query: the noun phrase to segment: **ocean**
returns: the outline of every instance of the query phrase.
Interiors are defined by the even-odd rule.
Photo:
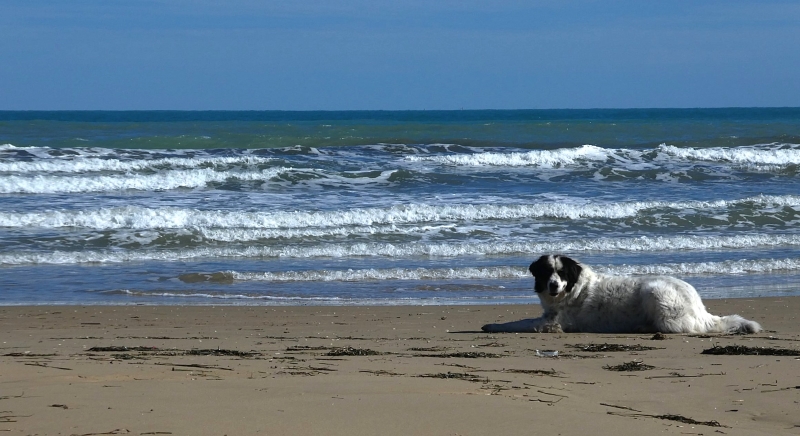
[[[699,109],[279,112],[275,111],[0,112],[0,305],[42,304],[251,305],[427,305],[538,303],[527,267],[538,255],[554,253],[568,254],[604,273],[640,275],[673,274],[693,284],[704,298],[800,295],[800,109],[794,108]]]

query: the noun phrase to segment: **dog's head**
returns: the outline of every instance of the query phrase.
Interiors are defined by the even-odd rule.
[[[535,279],[534,290],[538,293],[546,293],[554,297],[560,294],[571,292],[581,273],[582,269],[579,263],[572,259],[565,256],[557,255],[544,255],[530,265],[529,270]]]

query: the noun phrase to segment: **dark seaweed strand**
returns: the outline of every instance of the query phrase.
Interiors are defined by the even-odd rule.
[[[768,347],[750,347],[739,345],[734,345],[730,346],[715,346],[711,348],[703,350],[700,354],[721,355],[758,355],[781,356],[800,356],[800,350],[796,350]]]

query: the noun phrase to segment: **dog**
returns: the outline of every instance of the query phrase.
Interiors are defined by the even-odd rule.
[[[539,332],[543,333],[562,332],[619,333],[676,333],[695,334],[718,333],[756,333],[762,330],[761,326],[756,322],[745,319],[738,315],[716,316],[708,313],[694,287],[678,278],[663,276],[639,277],[612,276],[596,273],[590,268],[568,257],[560,255],[544,255],[530,265],[529,270],[535,279],[534,289],[539,296],[544,312],[540,318],[530,319],[498,324],[487,324],[482,327],[483,332]]]

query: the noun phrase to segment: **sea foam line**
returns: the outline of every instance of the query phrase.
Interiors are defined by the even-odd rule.
[[[190,273],[181,276],[181,280],[192,283],[203,281],[222,283],[230,283],[236,281],[257,282],[354,282],[396,280],[480,280],[503,279],[526,279],[531,277],[526,267],[504,266],[491,267],[427,268],[406,268],[327,270],[265,272],[248,272],[226,271],[211,274],[203,273]],[[680,276],[703,275],[736,275],[799,271],[800,267],[800,259],[787,259],[732,260],[719,262],[673,263],[642,265],[625,265],[593,266],[592,268],[601,273],[612,275],[663,275]]]
[[[717,147],[707,148],[679,147],[663,144],[653,149],[644,150],[603,148],[593,145],[584,145],[579,147],[550,150],[513,151],[505,152],[489,151],[470,154],[456,153],[443,155],[425,156],[407,156],[405,160],[411,162],[430,162],[454,166],[480,167],[487,166],[524,167],[531,166],[547,168],[557,168],[563,166],[572,166],[587,162],[606,162],[610,160],[624,166],[628,165],[637,168],[652,168],[673,162],[690,161],[700,161],[737,164],[742,165],[772,165],[781,167],[792,164],[800,164],[800,144],[780,144],[776,143],[728,148]]]
[[[753,260],[745,259],[716,262],[654,264],[650,265],[627,265],[596,267],[592,268],[602,273],[613,275],[670,275],[675,276],[698,275],[730,275],[761,274],[777,272],[790,272],[800,270],[800,258],[786,258],[784,259],[763,259]]]
[[[212,182],[223,182],[231,179],[247,181],[266,181],[292,169],[288,168],[274,168],[257,171],[230,171],[222,172],[206,168],[204,169],[178,170],[144,175],[112,175],[73,177],[75,176],[52,176],[48,175],[22,176],[13,175],[0,178],[0,193],[8,194],[19,193],[27,194],[36,193],[50,194],[56,193],[113,192],[127,190],[158,191],[182,188],[194,188],[203,187]]]
[[[779,144],[769,144],[728,148],[715,147],[711,148],[682,148],[664,144],[659,146],[658,151],[672,157],[687,160],[733,163],[747,165],[769,165],[784,166],[792,164],[800,164],[800,144]]]
[[[338,281],[353,282],[391,280],[439,280],[521,278],[530,276],[525,267],[517,267],[505,266],[501,267],[473,267],[451,268],[415,268],[411,269],[403,268],[342,270],[297,271],[248,273],[227,271],[222,274],[236,281],[298,282],[315,281]]]
[[[382,235],[391,234],[418,235],[430,232],[456,229],[456,224],[447,224],[443,225],[437,225],[402,227],[395,225],[363,226],[332,227],[322,228],[274,229],[220,229],[198,228],[200,233],[204,239],[223,242],[238,242],[255,241],[265,239],[286,239],[306,237],[317,237],[363,235]]]
[[[346,226],[369,226],[461,221],[500,220],[510,220],[530,218],[585,219],[590,218],[619,219],[633,217],[643,211],[654,209],[698,210],[721,209],[750,204],[766,208],[800,206],[800,195],[760,196],[731,200],[669,202],[659,201],[575,204],[560,202],[503,205],[481,204],[412,204],[373,208],[359,208],[316,212],[298,211],[261,212],[231,211],[211,211],[186,208],[151,208],[136,206],[116,207],[91,210],[50,210],[39,212],[0,212],[0,227],[23,228],[37,227],[42,228],[77,227],[102,230],[111,229],[163,229],[167,228],[244,229],[336,228]]]
[[[580,147],[551,150],[534,150],[526,152],[483,152],[472,154],[455,154],[431,156],[406,156],[406,160],[412,162],[430,162],[458,166],[533,166],[554,167],[565,165],[573,165],[582,160],[599,161],[606,161],[610,155],[615,154],[617,150],[603,148],[592,145],[584,145]]]
[[[542,242],[450,243],[431,244],[419,243],[392,244],[386,243],[328,244],[308,247],[288,246],[207,247],[183,250],[91,250],[75,252],[59,251],[43,253],[21,252],[8,253],[0,255],[0,265],[65,264],[137,262],[155,261],[164,262],[216,258],[333,258],[366,257],[402,258],[417,257],[449,257],[499,255],[526,255],[551,252],[570,253],[593,252],[659,252],[690,249],[694,250],[745,249],[760,247],[783,247],[800,246],[800,235],[786,234],[771,235],[759,234],[743,234],[734,236],[677,236],[673,237],[609,238],[566,240]]]
[[[269,163],[276,159],[253,156],[219,157],[208,156],[191,158],[185,157],[161,158],[149,160],[142,160],[138,159],[124,160],[111,158],[107,159],[92,157],[58,158],[42,159],[30,161],[18,161],[12,160],[0,161],[0,172],[29,173],[47,172],[86,173],[106,171],[122,172],[148,170],[177,169],[193,169],[211,166],[212,168],[233,166],[252,167]]]
[[[308,304],[319,305],[352,306],[422,306],[452,304],[474,303],[485,301],[501,301],[505,302],[522,301],[528,303],[532,297],[527,295],[523,296],[492,295],[460,297],[456,296],[435,296],[423,298],[412,297],[372,298],[366,297],[292,296],[269,295],[250,293],[244,293],[236,294],[220,292],[189,292],[167,291],[155,292],[126,289],[110,290],[100,292],[106,295],[116,295],[120,294],[133,297],[148,298],[157,297],[175,299],[193,299],[192,304],[197,304],[197,299],[206,299],[211,300],[207,304],[218,304],[223,301],[227,304],[235,304],[248,305],[258,303],[274,306],[291,306]],[[163,300],[158,302],[163,305]],[[109,304],[105,302],[100,304]]]
[[[0,177],[0,193],[13,194],[93,193],[98,192],[112,192],[128,190],[151,191],[162,191],[183,188],[201,188],[211,183],[235,180],[244,181],[268,181],[283,182],[274,178],[287,174],[303,175],[304,179],[293,183],[316,183],[347,186],[391,183],[390,178],[397,170],[380,171],[377,176],[372,176],[373,171],[350,171],[339,174],[312,168],[275,167],[261,170],[230,170],[206,168],[175,170],[159,170],[155,174],[69,175],[49,175],[43,174],[13,175]]]

